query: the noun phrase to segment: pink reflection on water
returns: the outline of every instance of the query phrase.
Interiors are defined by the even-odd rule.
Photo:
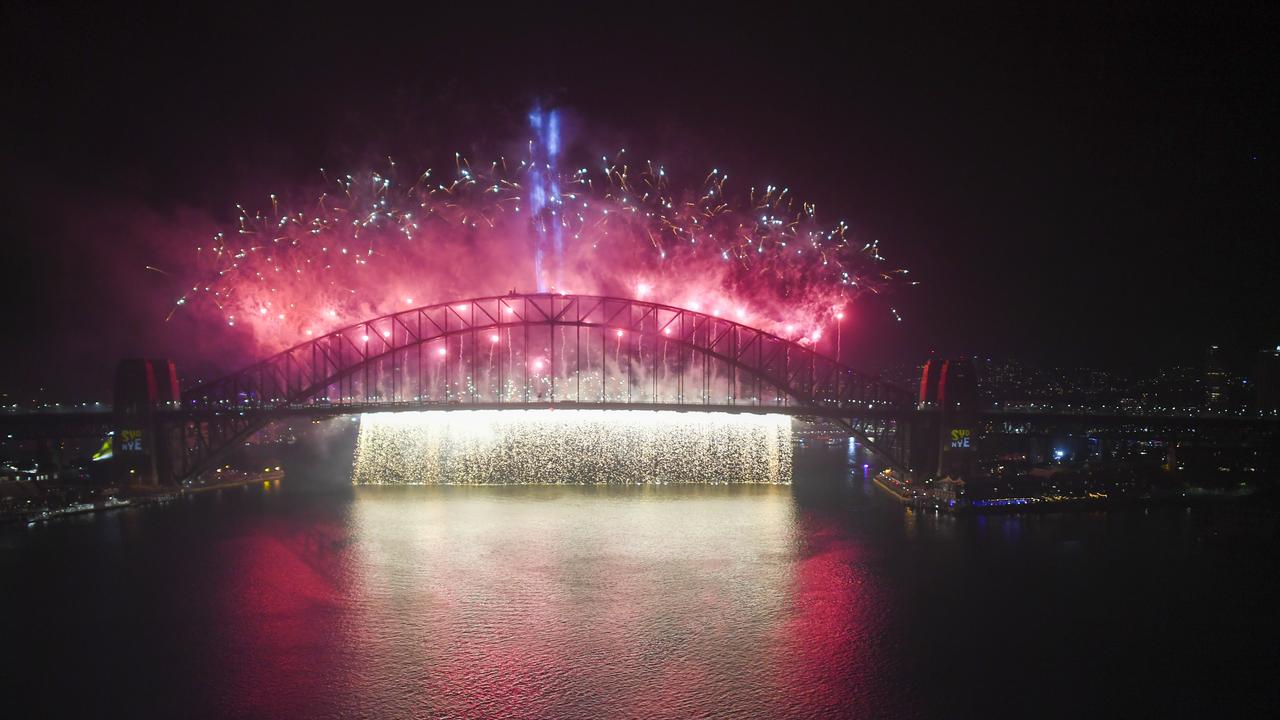
[[[351,596],[341,576],[344,529],[316,520],[302,526],[275,519],[222,543],[216,554],[225,560],[220,597],[213,600],[224,613],[218,645],[226,654],[224,674],[229,675],[224,711],[233,716],[279,716],[303,713],[314,716],[331,705],[336,687],[352,681],[332,673],[345,671],[346,665],[334,660],[347,652],[341,637],[333,632],[346,611]]]
[[[348,517],[272,519],[224,542],[226,589],[215,602],[227,610],[224,660],[235,672],[223,710],[232,715],[539,717],[819,716],[868,708],[878,682],[873,649],[879,618],[864,566],[866,556],[834,519],[812,516],[798,509],[788,487],[665,487],[652,488],[458,487],[363,488],[356,492]]]
[[[883,599],[877,596],[875,579],[868,570],[868,553],[845,528],[848,518],[816,511],[802,516],[796,525],[797,556],[792,567],[792,583],[787,592],[789,607],[788,618],[777,627],[779,649],[776,678],[779,694],[796,698],[795,705],[816,716],[873,715],[885,709],[876,705],[886,694],[886,673],[877,661],[876,642],[880,642],[886,620]]]

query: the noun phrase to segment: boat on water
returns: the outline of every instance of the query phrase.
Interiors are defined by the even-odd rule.
[[[28,517],[28,525],[31,525],[61,517],[95,511],[96,507],[94,503],[73,503],[63,507],[38,511]]]
[[[131,507],[135,504],[132,500],[119,498],[112,496],[103,500],[92,502],[85,502],[73,503],[61,508],[54,508],[37,511],[27,516],[27,522],[29,526],[63,517],[103,510]]]

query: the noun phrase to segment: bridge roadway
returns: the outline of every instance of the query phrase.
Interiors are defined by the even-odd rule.
[[[498,410],[575,410],[711,412],[742,414],[781,414],[796,417],[819,417],[837,420],[849,417],[848,409],[786,405],[661,403],[637,402],[513,401],[508,402],[375,402],[309,406],[277,407],[267,410],[245,412],[260,412],[271,418],[300,417],[323,418],[358,414],[388,412]],[[857,413],[864,418],[878,420],[901,420],[902,413],[893,409],[873,407]],[[170,412],[174,417],[197,418],[215,416],[229,411],[209,409],[191,411],[170,411],[159,413],[162,417]]]
[[[370,413],[399,412],[493,410],[567,410],[580,409],[622,411],[720,412],[742,414],[783,414],[795,417],[818,417],[836,420],[847,418],[849,412],[832,408],[744,404],[728,405],[698,405],[685,403],[593,402],[581,403],[572,401],[496,402],[376,402],[281,406],[264,409],[248,407],[241,410],[202,408],[191,410],[164,409],[156,412],[156,417],[162,421],[206,420],[232,414],[250,415],[269,420],[296,418],[320,419]],[[102,411],[23,413],[0,413],[0,433],[17,438],[102,438],[115,427],[115,415],[109,409]],[[873,407],[859,414],[869,420],[898,420],[901,414],[890,409]]]
[[[552,409],[641,410],[690,412],[716,412],[789,415],[802,418],[811,417],[838,420],[847,416],[848,411],[835,408],[790,406],[734,405],[707,405],[609,402],[583,403],[569,402],[498,402],[494,403],[388,402],[353,403],[326,405],[302,405],[261,410],[247,409],[243,411],[281,419],[300,417],[317,419],[378,412]],[[1229,428],[1250,428],[1280,430],[1280,417],[1209,415],[1165,415],[986,409],[974,414],[979,424],[996,422],[1034,425],[1069,424],[1105,429],[1140,426],[1162,429]],[[99,411],[0,412],[0,434],[17,439],[67,439],[85,437],[102,438],[114,428],[115,418],[110,408],[106,407]],[[237,411],[204,409],[195,411],[161,410],[158,415],[165,418],[209,417]],[[905,420],[904,411],[890,408],[872,408],[858,413],[872,420]],[[938,411],[911,409],[906,415],[926,416]]]
[[[653,403],[639,402],[413,402],[381,402],[303,403],[262,408],[232,408],[162,409],[155,412],[156,426],[174,433],[185,427],[198,434],[213,433],[209,428],[226,427],[229,432],[221,438],[223,447],[235,446],[272,421],[310,420],[386,412],[496,410],[574,410],[712,412],[759,414],[783,414],[803,419],[825,419],[842,426],[867,449],[877,454],[887,465],[911,473],[912,443],[941,441],[942,424],[951,421],[935,408],[864,407],[852,417],[848,408],[797,405]],[[1270,437],[1280,433],[1280,418],[1272,417],[1143,415],[1042,411],[985,410],[969,415],[966,423],[981,436],[986,426],[999,433],[998,425],[1018,425],[1044,432],[1066,429],[1085,432],[1112,430],[1165,433],[1172,436],[1197,437],[1210,430],[1259,431]],[[30,413],[0,413],[0,432],[10,439],[49,441],[67,438],[102,438],[120,422],[112,411],[91,411]],[[170,482],[199,474],[199,468],[171,476]]]
[[[320,419],[369,413],[490,410],[575,410],[706,412],[741,414],[780,414],[802,419],[822,419],[844,422],[851,420],[849,409],[818,406],[737,404],[696,405],[687,403],[674,403],[539,401],[535,402],[379,402],[338,404],[327,406],[278,407],[260,412],[274,420],[298,417]],[[1280,430],[1280,418],[1208,415],[1129,415],[1113,413],[1071,413],[1052,411],[1011,411],[991,409],[973,413],[972,417],[979,425],[998,424],[1028,425],[1042,427],[1065,425],[1101,430],[1140,427],[1171,431],[1202,429],[1250,428]],[[936,408],[903,410],[883,407],[869,407],[857,412],[859,422],[909,422],[913,419],[940,415]],[[173,418],[196,418],[216,416],[227,411],[199,410],[195,411],[168,411],[159,415],[172,414]]]

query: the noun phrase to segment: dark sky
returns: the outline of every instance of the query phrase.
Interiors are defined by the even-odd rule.
[[[230,221],[232,204],[315,176],[318,166],[360,168],[385,155],[426,161],[457,149],[487,158],[518,134],[523,113],[536,97],[568,109],[581,136],[604,147],[628,145],[670,165],[719,166],[752,184],[783,183],[815,201],[827,219],[844,218],[922,283],[895,299],[906,321],[894,324],[886,311],[866,314],[852,332],[851,356],[867,367],[917,360],[928,352],[1014,356],[1045,364],[1145,367],[1199,361],[1207,344],[1218,343],[1242,358],[1280,341],[1274,274],[1277,269],[1277,13],[1273,4],[1235,3],[1193,8],[1161,3],[1103,10],[1032,7],[828,15],[776,5],[714,14],[622,3],[558,17],[547,3],[513,12],[475,3],[476,13],[410,15],[349,3],[333,13],[309,5],[157,15],[138,6],[98,10],[7,5],[4,11],[4,197],[9,220],[3,224],[4,390],[42,386],[104,395],[117,356],[174,352],[183,339],[153,331],[167,310],[166,294],[147,291],[146,255],[119,217],[173,216],[193,207]]]

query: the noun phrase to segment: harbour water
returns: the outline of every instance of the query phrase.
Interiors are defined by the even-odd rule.
[[[644,717],[925,717],[1242,716],[1277,707],[1280,583],[1275,540],[1253,534],[1221,533],[1213,510],[1172,507],[1083,513],[958,516],[904,509],[846,471],[843,454],[819,448],[797,454],[794,485],[352,487],[341,477],[300,476],[181,498],[167,505],[117,510],[0,529],[0,605],[6,705],[41,708],[39,715],[187,717]]]

